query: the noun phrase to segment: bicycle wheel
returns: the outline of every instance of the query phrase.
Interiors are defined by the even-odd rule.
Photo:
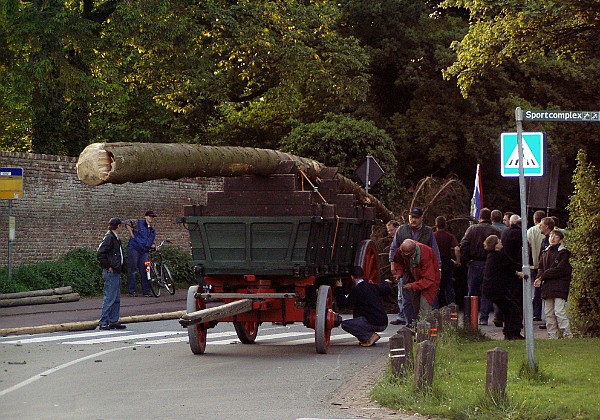
[[[162,268],[163,268],[162,277],[163,284],[166,289],[170,295],[174,295],[175,291],[175,284],[172,277],[171,273],[167,265],[163,263]]]
[[[159,297],[161,291],[160,280],[158,276],[157,265],[156,263],[152,263],[149,267],[151,280],[150,281],[150,286],[152,294],[156,297]]]

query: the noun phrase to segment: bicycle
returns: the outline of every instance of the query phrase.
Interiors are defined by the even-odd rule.
[[[160,250],[164,243],[171,243],[167,240],[164,240],[152,250],[151,249],[152,255],[145,263],[147,276],[150,283],[151,292],[155,297],[159,297],[162,288],[165,288],[169,294],[174,295],[175,291],[175,284],[168,266],[163,262],[163,258]]]

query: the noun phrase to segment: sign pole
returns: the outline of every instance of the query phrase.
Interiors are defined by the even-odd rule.
[[[14,219],[12,215],[12,199],[9,199],[9,224],[8,247],[8,284],[12,284],[12,246],[14,238],[14,230],[13,221]]]
[[[519,159],[519,183],[520,195],[522,239],[522,258],[524,278],[523,297],[523,314],[527,354],[529,367],[535,369],[534,348],[533,319],[532,294],[532,282],[529,261],[529,254],[527,236],[527,219],[526,190],[524,172],[524,158],[522,132],[523,112],[519,106],[515,110],[515,116],[517,128],[517,136]]]
[[[366,166],[366,171],[365,190],[368,195],[369,190],[369,186],[370,184],[369,180],[370,168],[370,161],[372,157],[373,156],[368,155],[367,157]]]

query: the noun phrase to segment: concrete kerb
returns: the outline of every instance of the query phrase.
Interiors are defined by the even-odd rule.
[[[93,321],[72,322],[57,324],[51,324],[36,326],[9,328],[0,329],[0,336],[28,334],[49,333],[63,331],[75,331],[92,330],[98,327],[99,320]],[[120,322],[124,324],[129,323],[145,322],[174,319],[178,319],[187,312],[185,311],[177,311],[175,312],[159,313],[153,314],[128,316],[120,318]]]

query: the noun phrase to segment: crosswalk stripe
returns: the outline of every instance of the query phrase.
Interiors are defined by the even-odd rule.
[[[73,338],[77,338],[90,337],[92,336],[97,337],[100,335],[121,335],[128,332],[122,331],[98,331],[94,332],[73,334],[62,334],[54,336],[48,336],[40,337],[38,336],[31,338],[31,336],[22,336],[27,338],[21,338],[10,340],[5,341],[1,341],[0,343],[15,344],[25,344],[45,342],[56,341]]]
[[[142,338],[149,337],[156,337],[170,335],[176,335],[187,334],[187,331],[164,331],[160,332],[137,334],[131,334],[123,336],[115,337],[107,337],[95,339],[86,340],[66,341],[60,344],[67,344],[71,345],[80,344],[99,344],[112,342],[125,341],[129,341]]]

